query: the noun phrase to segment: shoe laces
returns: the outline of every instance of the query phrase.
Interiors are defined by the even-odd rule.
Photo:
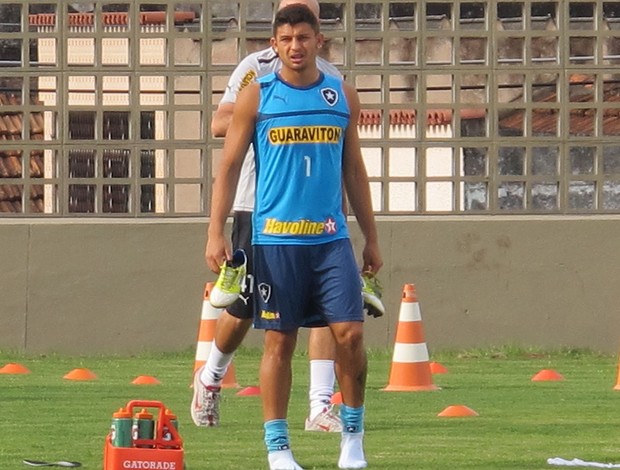
[[[238,273],[238,269],[232,267],[225,263],[221,268],[222,270],[222,285],[227,288],[229,288],[235,284]]]
[[[200,396],[198,414],[203,418],[213,417],[218,418],[219,410],[220,391],[219,387],[215,387],[203,386],[200,392]]]
[[[207,389],[206,396],[206,409],[211,412],[218,412],[218,407],[220,396],[219,390],[211,390]]]
[[[329,406],[331,407],[327,407],[321,412],[320,416],[321,416],[331,421],[336,422],[340,422],[340,418],[334,413],[333,407]]]
[[[224,262],[221,267],[221,285],[226,288],[231,288],[240,282],[238,279],[243,273],[247,258],[243,250],[239,249],[234,252],[232,259]]]
[[[365,271],[362,275],[363,283],[363,290],[373,294],[381,299],[383,288],[379,280],[373,272],[369,271]]]

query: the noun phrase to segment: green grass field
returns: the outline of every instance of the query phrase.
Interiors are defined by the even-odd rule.
[[[548,457],[578,458],[591,461],[620,463],[620,391],[613,390],[617,376],[617,357],[583,351],[542,352],[513,347],[489,350],[433,353],[431,358],[448,368],[448,374],[434,375],[434,382],[442,390],[430,392],[385,392],[391,361],[390,352],[370,352],[366,420],[366,451],[370,469],[551,469],[546,461]],[[225,389],[222,407],[222,426],[212,429],[196,428],[191,422],[189,411],[191,375],[194,363],[193,353],[123,357],[22,356],[8,352],[0,352],[0,366],[16,361],[33,371],[27,375],[0,375],[0,470],[27,469],[21,460],[25,458],[50,461],[73,460],[82,462],[83,468],[101,469],[104,440],[109,428],[112,413],[132,399],[161,401],[178,415],[187,469],[267,469],[263,443],[260,397],[236,397],[237,390]],[[306,414],[308,368],[306,355],[297,354],[294,365],[294,383],[289,416],[293,449],[298,462],[306,469],[335,469],[338,456],[339,435],[303,432],[303,422]],[[260,353],[254,350],[241,350],[235,359],[236,376],[242,386],[257,385],[257,369]],[[445,418],[437,416],[445,407],[461,403],[479,412],[479,417]],[[62,378],[68,371],[84,366],[98,375],[97,380],[86,382],[70,381]],[[558,382],[532,382],[531,377],[542,369],[555,369],[566,379]],[[153,375],[161,381],[160,385],[138,386],[130,383],[137,375]]]

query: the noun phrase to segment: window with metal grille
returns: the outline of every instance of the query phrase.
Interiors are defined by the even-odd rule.
[[[613,1],[405,1],[369,0],[362,2],[321,1],[321,27],[328,40],[322,52],[359,91],[363,109],[358,124],[376,212],[382,214],[529,214],[620,213],[620,80],[620,3]],[[210,120],[236,63],[248,53],[268,46],[275,1],[149,1],[109,0],[92,2],[11,0],[0,4],[0,216],[45,216],[150,217],[207,215],[211,184],[224,141],[209,134]]]

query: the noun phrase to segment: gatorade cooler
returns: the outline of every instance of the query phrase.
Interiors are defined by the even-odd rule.
[[[172,419],[174,415],[159,401],[132,400],[124,407],[128,415],[133,416],[137,414],[143,416],[151,414],[144,411],[153,409],[153,438],[145,438],[141,435],[132,435],[131,447],[118,447],[114,446],[113,434],[117,429],[113,426],[105,440],[104,453],[104,470],[148,469],[159,470],[184,470],[183,442],[178,432],[176,422]]]

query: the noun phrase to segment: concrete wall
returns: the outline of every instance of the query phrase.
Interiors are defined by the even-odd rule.
[[[616,294],[620,270],[620,253],[615,236],[620,230],[620,217],[450,217],[380,218],[379,225],[385,265],[380,277],[385,287],[386,317],[366,321],[367,345],[374,347],[393,347],[403,283],[416,284],[429,350],[511,344],[551,347],[570,346],[617,352],[620,334],[620,318]],[[203,262],[206,223],[204,219],[130,220],[35,220],[13,219],[0,221],[0,244],[3,248],[0,266],[0,348],[27,352],[104,353],[133,353],[146,350],[177,351],[195,347],[205,280],[215,279]],[[252,331],[245,344],[261,345],[261,333]],[[359,253],[360,238],[354,226],[354,241]]]

